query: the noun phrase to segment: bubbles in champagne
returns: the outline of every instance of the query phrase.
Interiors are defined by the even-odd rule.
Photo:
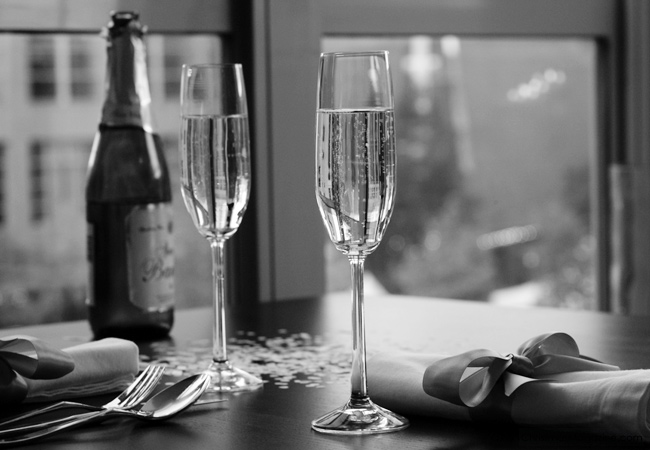
[[[228,237],[236,231],[240,224],[247,206],[250,189],[249,135],[247,117],[243,115],[231,116],[190,116],[182,118],[181,155],[181,188],[184,201],[196,227],[203,236],[210,237],[218,235]]]
[[[393,110],[357,110],[356,111],[324,110],[318,111],[317,122],[317,199],[320,211],[331,239],[339,250],[347,254],[369,254],[379,244],[391,215],[394,200],[395,180],[395,140],[393,132]]]

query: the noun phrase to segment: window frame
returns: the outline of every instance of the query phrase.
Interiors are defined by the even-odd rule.
[[[150,34],[181,35],[217,35],[230,44],[231,50],[227,57],[235,59],[241,54],[239,43],[239,35],[248,31],[238,29],[234,24],[234,11],[238,9],[238,2],[231,0],[185,0],[181,2],[174,0],[126,0],[118,2],[110,0],[64,0],[53,2],[46,0],[5,0],[0,5],[0,33],[13,33],[26,34],[36,37],[42,34],[88,34],[99,35],[100,30],[106,27],[110,16],[110,12],[116,9],[138,11]],[[229,274],[229,278],[235,279],[237,274]],[[3,200],[3,208],[8,207],[7,202]],[[6,185],[6,176],[2,180]],[[232,259],[237,259],[236,252]],[[236,243],[228,244],[237,247]]]
[[[650,3],[643,0],[625,0],[623,13],[625,25],[622,50],[625,56],[622,66],[621,82],[623,103],[620,116],[621,128],[620,141],[614,143],[620,148],[610,166],[610,179],[612,183],[612,199],[622,199],[620,203],[612,205],[612,224],[622,224],[622,230],[613,234],[611,304],[615,312],[638,315],[650,315],[650,243],[646,236],[650,226],[650,131],[647,125],[650,121],[650,58],[647,53],[650,48]]]
[[[110,12],[118,7],[117,2],[109,0],[62,0],[55,2],[44,0],[5,0],[0,7],[0,32],[43,32],[48,33],[67,32],[72,33],[77,32],[94,33],[106,26]],[[119,2],[119,9],[139,11],[141,16],[146,19],[147,27],[151,33],[213,33],[228,34],[233,32],[231,0],[185,0],[181,2],[174,0],[125,0]]]
[[[0,230],[2,229],[5,223],[6,209],[6,168],[5,155],[6,151],[4,142],[0,140]]]
[[[592,208],[598,251],[596,264],[598,305],[603,310],[610,310],[610,204],[609,171],[612,164],[627,159],[623,128],[624,110],[622,80],[629,67],[624,66],[624,17],[628,3],[610,0],[486,0],[479,2],[464,0],[448,1],[436,0],[290,0],[279,2],[271,0],[253,0],[254,14],[260,27],[252,31],[257,46],[255,75],[257,91],[256,103],[266,105],[265,110],[257,110],[257,136],[267,144],[267,149],[258,149],[268,157],[267,204],[262,211],[268,223],[268,263],[272,270],[268,285],[270,298],[292,298],[319,295],[324,292],[324,259],[322,250],[324,231],[316,206],[313,191],[313,146],[316,76],[321,35],[396,35],[417,34],[440,35],[450,34],[492,37],[576,37],[594,39],[599,43],[599,62],[597,104],[598,150],[592,178],[596,201]]]

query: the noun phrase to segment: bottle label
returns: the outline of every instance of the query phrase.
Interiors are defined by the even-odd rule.
[[[172,233],[173,227],[171,205],[167,203],[153,204],[135,206],[127,216],[125,221],[126,233],[127,267],[129,283],[129,300],[138,307],[148,311],[157,311],[167,309],[174,306],[174,257]]]

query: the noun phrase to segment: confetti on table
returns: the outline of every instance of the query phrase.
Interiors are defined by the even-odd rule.
[[[276,337],[258,336],[255,332],[240,330],[227,342],[229,360],[235,365],[262,379],[267,383],[272,383],[281,389],[287,389],[292,385],[301,385],[307,388],[321,388],[328,384],[342,380],[349,380],[351,361],[351,350],[348,345],[327,343],[323,336],[313,336],[307,333],[288,334],[287,330],[280,329]],[[212,344],[207,338],[190,342],[183,348],[179,349],[172,343],[164,341],[151,343],[152,356],[141,355],[142,362],[148,364],[163,364],[167,366],[166,374],[175,377],[183,377],[206,369],[211,360]]]

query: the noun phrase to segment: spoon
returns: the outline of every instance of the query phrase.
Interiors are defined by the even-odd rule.
[[[9,445],[34,441],[67,429],[78,427],[83,424],[115,416],[123,416],[146,420],[155,421],[169,419],[192,405],[208,387],[210,382],[210,375],[204,372],[189,377],[180,381],[158,393],[149,400],[138,410],[116,408],[82,414],[62,423],[32,432],[0,439],[0,446]]]

